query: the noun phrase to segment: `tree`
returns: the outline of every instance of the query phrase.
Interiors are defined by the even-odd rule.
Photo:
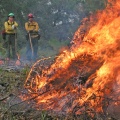
[[[89,15],[90,12],[94,12],[99,9],[103,9],[105,6],[107,1],[105,0],[9,0],[9,2],[6,0],[1,0],[1,2],[0,9],[1,9],[0,13],[1,17],[0,22],[0,30],[4,29],[3,28],[3,23],[9,13],[11,12],[15,13],[16,19],[18,21],[19,25],[19,31],[18,29],[20,41],[19,45],[22,47],[25,42],[25,35],[24,24],[27,19],[27,15],[28,13],[32,13],[35,15],[35,19],[37,20],[39,24],[41,29],[42,39],[48,41],[52,39],[57,39],[61,41],[65,40],[72,39],[74,33],[79,26],[80,25],[80,21],[85,17]]]

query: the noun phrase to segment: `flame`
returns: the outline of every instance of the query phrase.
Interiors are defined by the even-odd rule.
[[[104,111],[103,107],[107,104],[105,102],[103,105],[103,101],[114,96],[114,101],[115,99],[114,105],[120,105],[120,102],[115,101],[120,99],[119,94],[120,96],[120,46],[120,15],[119,17],[120,11],[120,1],[118,0],[115,1],[109,0],[106,9],[91,15],[90,18],[85,18],[82,22],[84,23],[78,29],[75,33],[72,42],[73,44],[70,49],[65,50],[55,59],[54,63],[49,66],[50,67],[39,68],[40,73],[35,71],[35,70],[41,60],[35,63],[32,68],[27,78],[25,83],[25,87],[31,91],[36,93],[38,97],[36,99],[36,107],[39,109],[52,110],[56,112],[68,113],[72,111],[77,106],[83,107],[90,106],[88,107],[93,108],[98,112],[102,112]],[[85,84],[81,84],[75,83],[80,81],[80,76],[87,76],[87,80]],[[76,114],[81,112],[80,108],[79,110],[76,110]]]
[[[15,65],[20,66],[21,64],[20,60],[20,56],[17,52],[17,59]]]
[[[0,65],[3,65],[4,63],[4,61],[2,60],[0,60]]]

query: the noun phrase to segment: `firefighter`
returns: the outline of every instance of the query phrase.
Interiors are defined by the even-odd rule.
[[[31,13],[29,14],[28,15],[28,20],[25,24],[25,29],[27,33],[26,37],[27,41],[26,55],[27,59],[27,60],[32,61],[30,60],[35,61],[36,61],[37,57],[38,47],[38,41],[40,38],[39,29],[39,25],[38,24],[34,19],[34,17],[32,13]]]
[[[6,51],[7,55],[7,60],[11,59],[10,58],[14,60],[15,60],[17,56],[16,55],[16,36],[17,38],[16,34],[17,34],[16,28],[18,27],[18,23],[14,20],[15,18],[15,17],[14,13],[9,13],[8,18],[8,20],[4,22],[5,31],[6,35],[6,39],[3,40],[5,40],[4,44],[5,42],[4,47],[5,47],[7,52]]]

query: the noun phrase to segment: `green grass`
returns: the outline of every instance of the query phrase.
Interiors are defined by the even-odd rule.
[[[51,39],[53,40],[49,40],[48,43],[53,49],[53,50],[58,51],[59,51],[59,49],[63,47],[68,45],[69,41],[67,40],[62,41],[62,42],[56,39]]]
[[[38,54],[39,58],[44,57],[48,57],[55,56],[59,54],[60,50],[68,45],[69,41],[66,40],[61,42],[59,40],[55,39],[53,39],[49,40],[46,44],[44,41],[41,41],[41,43],[39,47]]]
[[[38,52],[38,58],[49,57],[58,55],[61,49],[69,44],[70,41],[68,40],[60,41],[56,39],[50,39],[49,41],[41,39],[40,38],[38,45],[39,43]],[[24,44],[22,48],[20,48],[18,47],[17,51],[20,56],[20,58],[25,58],[26,56],[26,45]],[[1,58],[5,58],[6,54],[6,51],[2,44],[2,41],[0,44],[0,56]]]

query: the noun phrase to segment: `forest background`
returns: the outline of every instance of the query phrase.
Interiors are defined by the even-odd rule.
[[[26,40],[25,36],[26,34],[24,27],[24,25],[27,20],[27,16],[29,13],[33,13],[35,17],[35,20],[39,23],[40,29],[41,38],[39,41],[39,48],[38,57],[40,58],[49,56],[53,56],[59,53],[59,52],[61,48],[70,46],[70,42],[72,39],[74,35],[74,33],[79,27],[81,23],[81,21],[84,17],[88,17],[90,14],[95,12],[98,10],[103,9],[106,5],[107,1],[105,0],[8,0],[0,0],[0,31],[1,33],[4,28],[4,23],[7,19],[8,14],[12,12],[15,14],[15,20],[19,23],[19,27],[17,31],[18,32],[17,43],[17,51],[19,52],[20,56],[25,57],[26,44]],[[0,57],[4,58],[5,56],[5,50],[3,47],[3,41],[1,35],[0,37]]]

